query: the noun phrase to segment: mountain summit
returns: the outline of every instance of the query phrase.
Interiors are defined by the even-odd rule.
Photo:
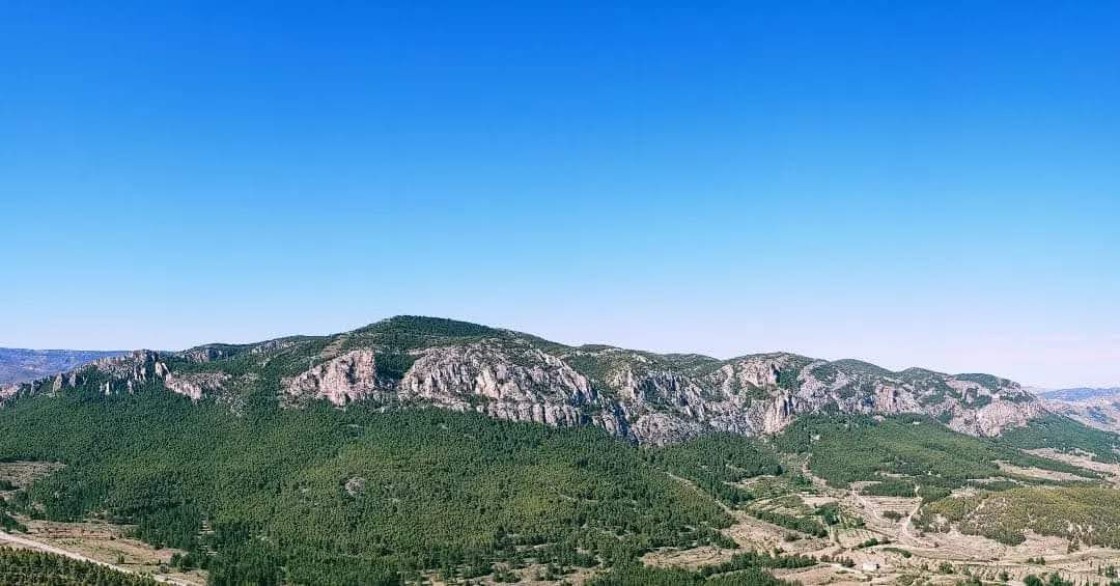
[[[955,430],[978,436],[996,435],[1047,413],[1034,396],[1012,381],[985,374],[950,375],[917,368],[894,372],[857,360],[824,361],[788,353],[755,354],[724,360],[696,354],[660,354],[601,345],[568,346],[519,332],[442,318],[398,316],[346,333],[328,336],[298,336],[245,345],[211,344],[179,352],[136,351],[124,357],[103,359],[80,369],[6,390],[0,397],[34,393],[86,392],[106,394],[165,389],[198,400],[217,400],[238,409],[255,400],[273,400],[293,409],[323,400],[341,408],[360,400],[389,408],[415,406],[479,412],[495,418],[563,426],[594,425],[634,442],[668,444],[714,430],[746,435],[774,434],[802,415],[815,413],[922,414],[935,418]]]

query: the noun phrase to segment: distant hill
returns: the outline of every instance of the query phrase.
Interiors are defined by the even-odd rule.
[[[40,350],[0,348],[0,386],[24,382],[50,376],[76,368],[84,364],[103,358],[123,355],[122,351]]]
[[[1105,398],[1115,398],[1120,397],[1120,387],[1113,387],[1109,388],[1075,388],[1043,391],[1038,395],[1043,399],[1056,401],[1073,402],[1087,401]]]
[[[1120,432],[1120,386],[1109,388],[1075,388],[1045,391],[1038,394],[1048,409],[1074,419],[1087,425],[1109,431]]]

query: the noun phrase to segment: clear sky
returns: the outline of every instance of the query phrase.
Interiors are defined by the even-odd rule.
[[[252,341],[290,333],[334,333],[399,313],[448,316],[523,330],[565,342],[603,342],[662,351],[698,351],[722,357],[781,349],[827,358],[857,357],[895,368],[917,365],[948,371],[987,371],[1043,386],[1120,385],[1120,2],[1073,2],[653,2],[71,2],[0,0],[0,221],[3,229],[0,346],[175,349],[210,341]]]

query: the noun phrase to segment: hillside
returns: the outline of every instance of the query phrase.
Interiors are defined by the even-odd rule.
[[[428,573],[467,579],[527,565],[559,577],[591,568],[613,568],[656,548],[735,547],[722,533],[734,520],[710,493],[692,488],[666,473],[724,492],[731,503],[749,496],[723,484],[783,471],[774,453],[735,436],[715,436],[648,453],[594,428],[560,429],[432,409],[397,410],[385,414],[359,405],[344,411],[323,404],[297,410],[252,403],[237,415],[219,403],[197,403],[149,385],[131,394],[76,394],[25,397],[0,410],[0,481],[6,462],[62,462],[65,467],[0,497],[0,514],[7,507],[32,532],[38,519],[72,524],[91,518],[131,526],[130,535],[158,547],[181,549],[180,568],[203,567],[214,584],[393,584]]]
[[[122,355],[126,352],[115,351],[36,350],[0,348],[0,387],[25,382],[71,370],[84,364],[103,358]]]
[[[737,534],[744,523],[754,523],[814,550],[825,547],[833,513],[805,506],[800,495],[815,488],[799,474],[798,454],[807,454],[806,467],[836,489],[821,487],[823,494],[846,492],[850,483],[887,479],[935,503],[953,490],[996,478],[1030,487],[1031,479],[1006,473],[995,462],[1058,473],[1089,483],[1099,474],[1021,452],[1008,445],[957,433],[930,419],[818,416],[800,419],[767,444],[732,434],[714,434],[664,447],[637,447],[594,427],[555,428],[439,409],[397,409],[386,412],[359,402],[344,410],[319,401],[300,409],[281,408],[276,401],[248,399],[234,409],[218,401],[193,401],[151,380],[127,393],[72,391],[24,396],[0,409],[0,479],[10,492],[0,492],[0,515],[11,520],[7,530],[42,532],[39,522],[76,524],[89,519],[129,526],[129,535],[160,548],[176,548],[179,569],[203,568],[212,584],[393,584],[435,575],[462,580],[491,576],[545,576],[549,583],[575,575],[601,575],[606,583],[708,583],[703,574],[663,572],[632,567],[642,557],[660,552],[709,550],[738,573],[721,577],[720,584],[773,584],[760,570],[776,564],[812,564],[734,557],[749,549],[773,547]],[[17,480],[3,470],[24,462],[59,462],[35,481]]]
[[[25,395],[4,404],[0,416],[0,521],[5,531],[19,531],[64,548],[77,542],[55,534],[93,535],[104,524],[122,527],[123,536],[154,547],[137,561],[162,555],[174,577],[201,570],[210,584],[401,584],[437,578],[447,584],[511,582],[617,584],[731,584],[779,586],[769,572],[810,572],[810,583],[842,582],[853,558],[901,564],[890,550],[869,550],[868,539],[903,540],[899,525],[881,526],[882,512],[861,510],[867,500],[917,496],[934,507],[953,492],[1053,485],[1029,474],[1060,475],[1075,486],[1104,482],[1099,472],[1026,453],[1001,440],[959,434],[924,416],[821,415],[802,417],[767,441],[719,432],[665,446],[639,446],[594,427],[553,427],[430,408],[384,410],[371,402],[355,402],[341,410],[327,401],[313,401],[299,409],[285,408],[268,395],[200,401],[165,389],[162,378],[151,378],[127,392],[102,393],[96,386]],[[1051,445],[1044,438],[1082,443],[1076,429],[1058,426],[1017,440],[1024,449]],[[82,551],[111,551],[125,540],[109,536]],[[932,559],[915,553],[911,571]],[[779,548],[786,553],[779,557],[751,553]],[[672,568],[681,559],[705,559]],[[912,512],[918,499],[901,506]]]
[[[135,570],[154,567],[190,584],[350,584],[459,583],[708,584],[778,586],[788,579],[813,584],[871,581],[880,571],[901,579],[947,564],[993,581],[1002,570],[1023,578],[1030,571],[1013,560],[1041,548],[1028,537],[1037,534],[1066,546],[1118,547],[1110,489],[1120,476],[1120,438],[1047,412],[1015,383],[987,375],[947,375],[916,369],[895,373],[856,360],[829,362],[780,353],[721,360],[697,355],[663,355],[603,346],[566,346],[516,332],[443,319],[397,317],[341,335],[287,338],[246,345],[213,344],[175,353],[140,351],[13,388],[0,408],[0,529]],[[1083,500],[1079,533],[1050,521],[1063,512],[1048,496],[1056,487]],[[1096,551],[1087,571],[1078,557],[1067,565],[1083,583],[1116,554]],[[991,550],[958,544],[961,534],[1010,549],[1008,564],[993,564]],[[1048,509],[1026,526],[1017,520],[1036,502]]]
[[[472,411],[499,419],[544,423],[555,426],[594,425],[620,437],[643,443],[666,444],[716,430],[751,436],[780,432],[801,415],[819,413],[878,414],[921,414],[938,420],[955,430],[978,436],[992,436],[1045,414],[1035,398],[1010,380],[982,374],[949,375],[916,368],[895,373],[858,360],[825,361],[787,353],[758,354],[723,360],[695,354],[659,354],[600,345],[567,346],[518,332],[444,319],[400,316],[340,335],[313,337],[293,337],[246,345],[213,344],[175,353],[140,351],[7,391],[7,395],[83,391],[126,394],[150,383],[198,401],[210,399],[237,409],[252,397],[297,407],[321,401],[342,407],[358,402],[384,407],[429,406],[463,412]]]
[[[1115,432],[1120,431],[1120,388],[1077,388],[1046,391],[1038,395],[1048,409],[1076,420],[1084,424],[1100,429]]]

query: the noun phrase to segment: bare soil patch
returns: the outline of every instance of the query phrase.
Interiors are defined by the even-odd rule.
[[[206,585],[206,573],[201,571],[183,573],[168,567],[172,554],[185,552],[169,549],[156,550],[152,546],[125,536],[128,527],[99,522],[69,523],[29,520],[21,520],[28,528],[26,538],[60,549],[76,553],[93,560],[118,567],[134,573],[160,575],[163,568],[169,570],[166,574],[178,583]]]
[[[1114,485],[1120,485],[1120,464],[1112,464],[1093,460],[1091,454],[1083,453],[1074,454],[1062,452],[1049,448],[1028,450],[1029,453],[1039,456],[1073,465],[1088,470],[1104,474]]]
[[[39,479],[47,476],[63,468],[62,464],[50,462],[26,461],[17,461],[13,462],[0,462],[0,481],[8,481],[20,489],[24,488]]]
[[[997,461],[1000,470],[1011,474],[1046,480],[1057,481],[1083,481],[1087,479],[1071,473],[1047,470],[1036,468],[1026,468],[1017,466],[1001,461]]]

